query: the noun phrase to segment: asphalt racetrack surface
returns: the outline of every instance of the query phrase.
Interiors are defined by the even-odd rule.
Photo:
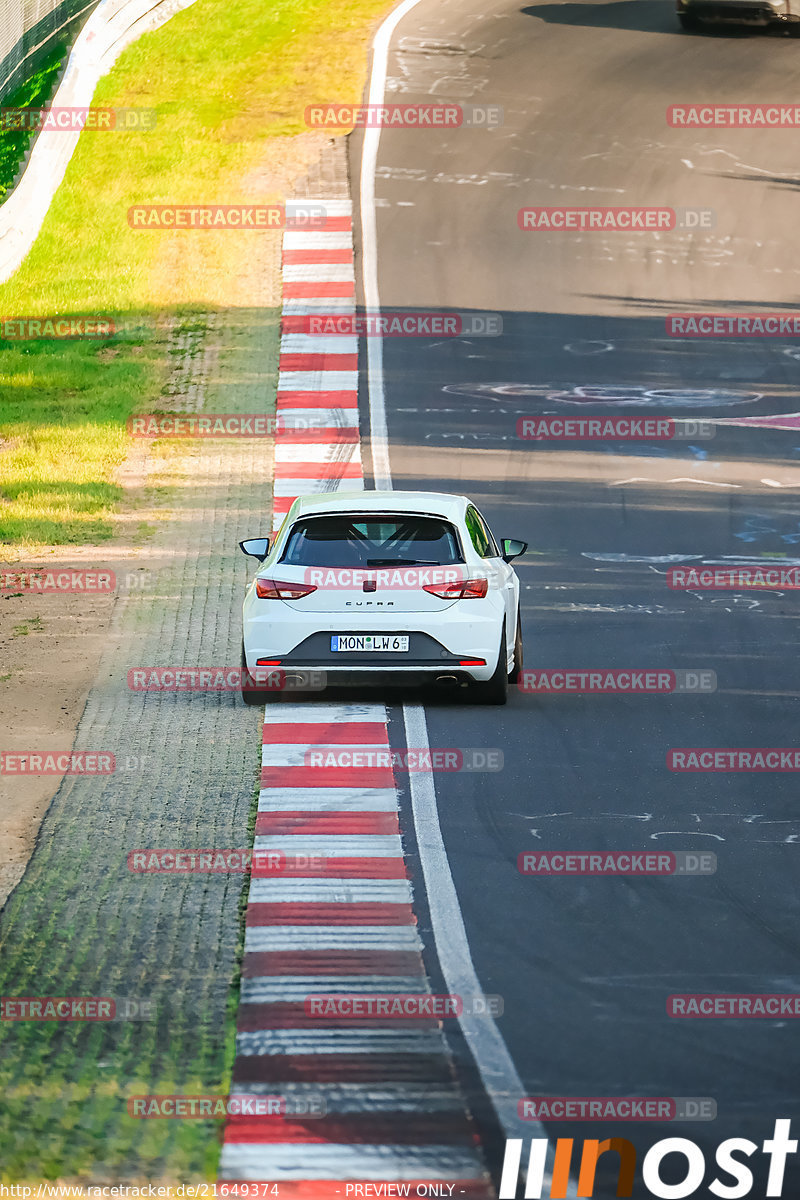
[[[718,420],[795,412],[800,350],[791,338],[675,338],[665,332],[671,313],[791,312],[800,268],[794,253],[798,173],[795,137],[787,130],[670,127],[670,104],[791,102],[800,74],[795,41],[758,30],[683,34],[667,0],[519,4],[423,0],[401,23],[391,42],[386,101],[500,106],[504,121],[494,128],[383,129],[376,176],[379,287],[383,312],[501,314],[502,337],[386,337],[383,368],[393,486],[462,492],[474,498],[498,536],[528,539],[531,553],[519,561],[526,667],[706,669],[717,673],[717,691],[694,695],[512,695],[507,708],[470,707],[443,696],[426,707],[432,747],[500,747],[505,769],[493,774],[440,773],[435,779],[444,838],[481,985],[505,1001],[500,1026],[529,1096],[710,1097],[716,1102],[716,1120],[666,1123],[545,1122],[552,1137],[627,1137],[643,1150],[665,1136],[689,1137],[704,1150],[711,1182],[717,1143],[737,1135],[760,1143],[797,1110],[797,1038],[792,1019],[675,1019],[666,1013],[671,993],[794,993],[798,978],[798,816],[796,777],[790,773],[684,773],[668,770],[667,752],[674,747],[790,747],[798,740],[797,592],[678,591],[667,586],[673,565],[800,559],[800,431],[714,424],[713,436],[660,441],[530,442],[517,437],[522,416],[654,416]],[[713,851],[717,873],[683,878],[531,878],[516,868],[521,851]],[[569,205],[711,209],[711,227],[650,232],[520,230],[520,207]],[[754,1195],[764,1194],[764,1154],[753,1156]],[[616,1167],[605,1170],[602,1195],[616,1194]],[[359,179],[361,140],[352,138],[352,177]],[[682,1159],[662,1174],[678,1182],[687,1170]],[[784,1195],[800,1176],[790,1157]]]

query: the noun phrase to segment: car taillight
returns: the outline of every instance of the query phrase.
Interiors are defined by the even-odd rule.
[[[256,595],[262,599],[274,599],[295,600],[307,596],[316,590],[316,586],[292,582],[284,582],[267,578],[256,578]]]
[[[423,585],[423,590],[444,600],[454,600],[468,598],[479,598],[487,596],[488,586],[487,578],[477,578],[439,584]]]

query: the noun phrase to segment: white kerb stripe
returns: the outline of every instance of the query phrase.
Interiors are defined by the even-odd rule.
[[[338,197],[324,197],[315,199],[303,200],[295,199],[288,202],[288,206],[293,206],[301,212],[306,212],[310,209],[316,212],[322,208],[327,216],[333,216],[337,217],[350,216],[352,212],[352,200]]]
[[[220,1164],[220,1179],[266,1182],[273,1178],[281,1181],[324,1180],[446,1180],[459,1179],[482,1180],[486,1177],[476,1152],[447,1145],[351,1145],[327,1143],[322,1145],[285,1143],[269,1144],[227,1142],[222,1149]]]
[[[389,722],[385,705],[370,703],[350,703],[334,704],[326,702],[310,702],[299,704],[285,704],[276,709],[268,708],[265,715],[264,724],[302,723],[322,722],[332,724]]]
[[[313,443],[304,443],[290,445],[279,442],[275,447],[275,461],[279,463],[297,463],[310,464],[334,462],[346,462],[361,463],[361,449],[359,443],[339,443],[335,444]]]
[[[290,315],[313,315],[321,313],[350,314],[355,314],[355,303],[353,298],[349,296],[337,297],[291,297],[283,296],[282,310]]]
[[[363,752],[372,752],[375,757],[373,761],[383,766],[390,765],[390,749],[387,741],[379,743],[343,745],[332,746],[315,743],[308,745],[289,744],[285,745],[267,743],[262,746],[262,766],[307,766],[322,765],[313,761],[312,756],[321,754],[335,756],[339,765],[352,766],[353,756]],[[362,763],[362,767],[368,765],[365,758]],[[377,759],[380,754],[385,762]]]
[[[258,835],[255,839],[255,850],[279,850],[289,855],[303,854],[330,858],[349,857],[371,857],[402,858],[401,838],[397,835],[335,835],[322,834],[313,836],[301,835],[278,835],[274,836]]]
[[[283,250],[341,249],[352,249],[353,245],[352,231],[300,230],[285,230],[283,238]]]
[[[278,391],[352,391],[357,390],[358,380],[358,372],[354,370],[339,371],[331,370],[297,371],[279,371]]]
[[[310,997],[333,994],[340,995],[431,995],[430,989],[421,985],[428,983],[424,976],[321,976],[312,977],[272,976],[261,976],[242,980],[240,1003],[300,1003]]]
[[[274,837],[259,834],[255,840],[255,850],[281,850],[286,854],[310,854],[327,858],[403,858],[403,848],[397,834],[333,834],[321,833],[312,835],[302,834],[279,834]],[[325,873],[330,875],[330,869]]]
[[[344,478],[329,477],[324,479],[311,480],[307,479],[279,479],[274,481],[273,488],[273,494],[276,499],[293,499],[302,494],[308,494],[315,495],[327,493],[334,493],[340,490],[357,490],[364,485],[362,481],[348,477]]]
[[[334,264],[327,263],[295,264],[286,263],[282,266],[284,282],[311,282],[315,283],[338,282],[350,283],[354,281],[354,269],[352,263]]]
[[[267,1055],[376,1054],[420,1054],[444,1056],[445,1044],[438,1029],[429,1030],[361,1027],[325,1029],[304,1027],[300,1029],[267,1029],[239,1033],[236,1039],[237,1053]]]
[[[359,428],[359,415],[356,407],[343,407],[338,405],[334,407],[317,407],[304,409],[292,407],[282,409],[280,413],[280,423],[282,436],[289,437],[292,431],[303,431],[332,428]]]
[[[347,810],[352,811],[383,812],[398,811],[398,796],[395,789],[361,788],[326,788],[263,788],[259,795],[258,808],[259,812],[280,811],[304,811],[323,812],[329,810],[338,811]]]
[[[251,926],[246,929],[244,953],[255,953],[269,951],[321,950],[325,949],[348,950],[417,951],[423,947],[415,926],[336,926],[284,925],[280,926]]]
[[[281,336],[280,350],[281,354],[288,353],[313,354],[358,354],[358,337],[349,334],[337,335],[326,335],[306,333],[286,333]]]
[[[230,1095],[271,1095],[279,1094],[289,1102],[298,1104],[323,1101],[326,1112],[341,1114],[376,1111],[425,1112],[463,1110],[463,1099],[455,1087],[422,1085],[414,1083],[296,1083],[292,1082],[232,1084]]]
[[[270,879],[257,877],[250,880],[249,903],[379,903],[410,904],[412,900],[411,886],[408,880],[402,879],[330,878],[313,879],[303,878],[282,878]]]

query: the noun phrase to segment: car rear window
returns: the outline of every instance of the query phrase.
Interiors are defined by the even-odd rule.
[[[420,564],[446,565],[463,562],[458,539],[454,527],[441,518],[411,515],[370,515],[310,516],[295,523],[289,534],[281,562],[298,566],[342,567],[364,568]]]

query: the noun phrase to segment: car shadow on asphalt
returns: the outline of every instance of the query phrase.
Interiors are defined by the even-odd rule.
[[[600,28],[609,28],[652,33],[666,33],[685,38],[687,34],[678,26],[673,4],[668,0],[613,0],[609,3],[554,3],[532,4],[520,8],[523,14],[533,16],[549,23]],[[740,38],[754,36],[782,36],[785,31],[779,28],[763,28],[728,25],[709,25],[700,28],[690,36],[705,36],[731,38]]]

